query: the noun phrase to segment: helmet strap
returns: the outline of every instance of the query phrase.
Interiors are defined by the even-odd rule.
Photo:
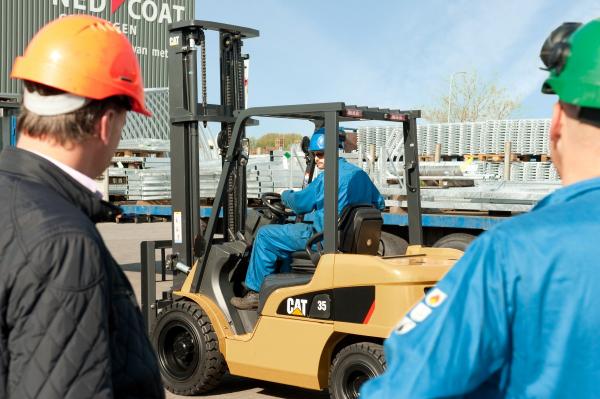
[[[23,105],[29,111],[41,116],[55,116],[69,113],[82,108],[91,101],[87,98],[68,93],[64,93],[44,96],[36,92],[32,92],[24,88]]]

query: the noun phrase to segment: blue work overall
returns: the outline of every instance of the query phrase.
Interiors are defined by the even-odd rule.
[[[324,173],[320,173],[305,189],[296,192],[290,190],[282,192],[282,202],[299,215],[313,213],[313,224],[304,223],[275,225],[268,225],[260,228],[255,239],[245,282],[246,287],[254,291],[259,291],[266,276],[276,272],[276,263],[278,259],[283,260],[282,272],[289,271],[289,264],[291,253],[304,250],[307,241],[314,233],[323,231],[324,193]],[[340,212],[348,205],[370,203],[382,210],[385,205],[384,200],[366,173],[361,169],[340,158],[338,162],[339,171],[338,208]]]
[[[399,323],[384,344],[388,368],[383,375],[365,384],[361,392],[362,399],[469,397],[480,398],[600,398],[600,251],[600,177],[561,188],[543,199],[530,213],[510,219],[487,232],[473,242],[463,257],[451,270]]]

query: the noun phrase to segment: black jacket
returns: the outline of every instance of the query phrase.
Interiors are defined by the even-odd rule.
[[[145,332],[143,321],[131,287],[126,277],[107,249],[95,226],[97,222],[115,215],[116,208],[100,199],[50,162],[32,153],[14,148],[7,148],[0,155],[0,398],[163,398],[164,394],[155,355]]]

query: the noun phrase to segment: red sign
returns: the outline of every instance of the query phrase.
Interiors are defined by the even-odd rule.
[[[124,0],[111,0],[111,13],[113,13],[114,14],[117,9],[126,1]]]

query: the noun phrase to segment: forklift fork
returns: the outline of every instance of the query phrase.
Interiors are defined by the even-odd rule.
[[[157,241],[145,241],[141,242],[141,278],[142,282],[141,287],[141,303],[142,313],[148,334],[156,320],[157,313],[159,308],[165,306],[171,301],[166,297],[167,292],[163,292],[163,298],[159,301],[156,300],[156,250],[161,250],[161,281],[166,281],[167,262],[166,249],[172,248],[172,240],[161,240]]]

